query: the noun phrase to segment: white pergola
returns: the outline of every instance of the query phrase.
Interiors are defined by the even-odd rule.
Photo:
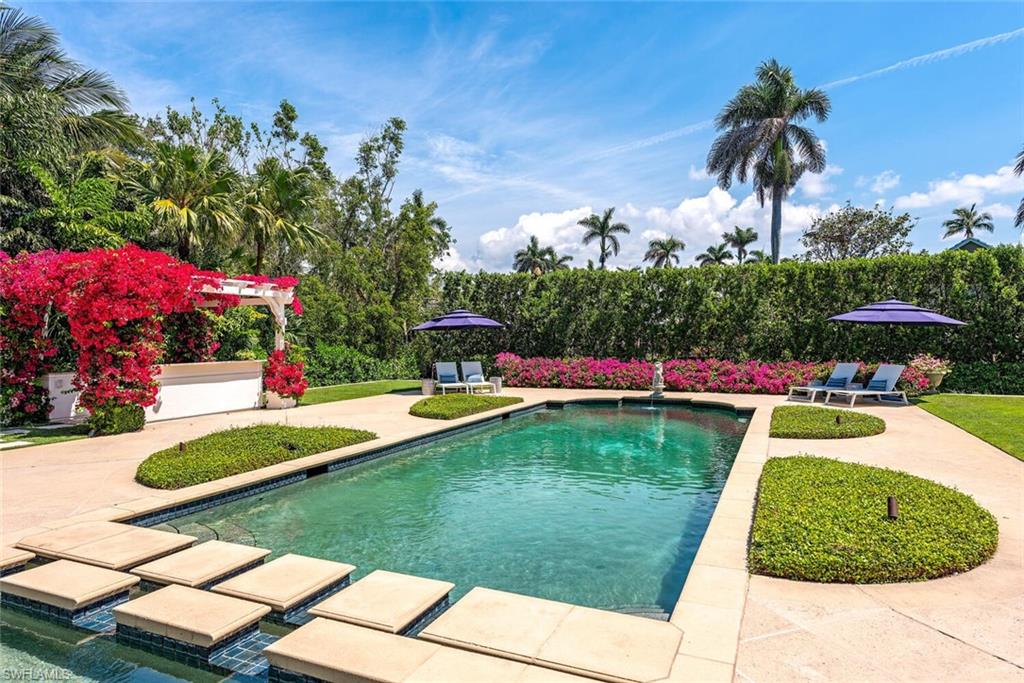
[[[258,306],[264,305],[269,308],[275,322],[275,350],[283,350],[285,346],[284,334],[286,326],[285,308],[294,301],[294,292],[292,287],[284,288],[272,283],[256,283],[246,280],[224,278],[216,285],[204,284],[201,291],[205,293],[231,295],[240,297],[240,305]],[[204,303],[204,307],[216,307],[216,302]]]

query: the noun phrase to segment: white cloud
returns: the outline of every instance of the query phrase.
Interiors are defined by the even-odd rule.
[[[689,168],[688,174],[689,180],[700,181],[706,180],[712,177],[704,167],[698,169],[692,163]]]
[[[871,190],[876,193],[883,193],[896,187],[900,182],[901,176],[892,170],[885,170],[874,177],[871,186]]]
[[[1009,205],[1002,203],[994,203],[980,207],[980,211],[990,213],[994,219],[1008,219],[1015,218],[1016,214],[1016,209]]]
[[[1012,166],[1008,165],[1000,168],[994,173],[982,175],[976,174],[967,174],[946,179],[931,181],[927,192],[915,192],[895,198],[894,206],[899,209],[910,209],[923,208],[953,203],[962,204],[982,203],[989,194],[999,195],[1024,193],[1024,178],[1014,175]]]
[[[835,185],[828,180],[835,176],[841,175],[844,171],[842,167],[828,164],[820,174],[806,173],[798,183],[798,187],[804,196],[811,198],[817,198],[825,196],[829,194],[835,190]]]

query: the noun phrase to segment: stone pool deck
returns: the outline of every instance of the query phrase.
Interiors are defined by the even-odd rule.
[[[757,409],[718,507],[671,619],[684,633],[670,679],[762,681],[787,680],[1024,680],[1024,464],[916,407],[856,407],[887,419],[888,431],[875,437],[836,441],[781,440],[768,438],[769,409],[783,402],[783,397],[713,394],[672,394],[668,395]],[[408,416],[407,410],[418,396],[386,395],[279,411],[248,411],[156,423],[137,433],[0,452],[2,475],[0,545],[9,546],[25,536],[83,520],[117,520],[315,465],[331,459],[478,420],[479,415],[445,423]],[[767,457],[807,453],[905,470],[964,490],[995,514],[1000,524],[1000,549],[989,563],[963,575],[924,583],[874,586],[816,585],[746,575],[745,550],[757,480]],[[268,422],[346,426],[378,432],[380,440],[177,491],[155,491],[133,482],[135,467],[151,452],[222,428]],[[505,393],[526,399],[512,410],[553,400],[646,395],[642,392],[509,389]]]

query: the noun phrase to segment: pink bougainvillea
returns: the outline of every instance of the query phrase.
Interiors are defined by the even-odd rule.
[[[268,356],[266,368],[264,372],[264,384],[266,389],[286,398],[300,398],[305,392],[308,387],[308,381],[303,377],[304,363],[297,361],[288,361],[285,352],[281,350],[276,350]]]
[[[663,365],[665,386],[668,390],[698,392],[785,394],[790,386],[804,384],[827,376],[836,362],[810,362],[792,361],[768,363],[757,361],[738,362],[710,359],[667,360]],[[560,359],[540,358],[524,359],[514,354],[504,353],[497,356],[496,364],[508,386],[568,388],[599,388],[645,390],[650,389],[654,371],[654,362],[639,360],[622,361],[615,359],[575,358]],[[926,389],[929,381],[920,373],[908,367],[900,381],[910,390]],[[862,368],[862,374],[869,376],[877,365]]]

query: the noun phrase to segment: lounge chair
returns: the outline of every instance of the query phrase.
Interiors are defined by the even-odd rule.
[[[494,387],[490,382],[485,379],[481,363],[478,361],[463,361],[461,364],[463,382],[468,386],[468,391],[471,393],[478,389],[494,392]]]
[[[837,363],[830,376],[825,382],[816,380],[805,386],[794,386],[789,388],[789,394],[787,400],[814,402],[817,395],[833,388],[850,388],[853,379],[860,367],[860,363]]]
[[[437,379],[437,383],[436,387],[441,390],[442,396],[448,390],[461,391],[465,390],[468,394],[470,390],[468,385],[459,380],[458,370],[455,362],[436,362],[435,368]]]
[[[830,389],[826,391],[825,404],[829,403],[833,395],[849,397],[849,406],[852,407],[857,397],[874,397],[880,402],[893,402],[898,401],[903,405],[909,404],[905,392],[895,390],[895,386],[905,367],[904,365],[881,364],[864,388]]]

